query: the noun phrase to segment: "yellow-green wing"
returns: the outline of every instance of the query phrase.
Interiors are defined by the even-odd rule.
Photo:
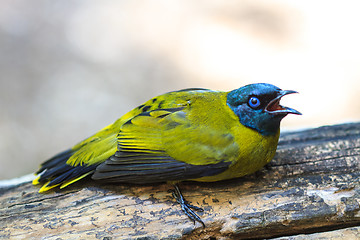
[[[97,166],[109,159],[100,169],[110,166],[107,175],[111,175],[114,180],[115,170],[112,165],[119,167],[125,166],[138,170],[126,173],[135,175],[131,178],[120,178],[124,180],[134,178],[139,179],[140,170],[145,175],[151,176],[149,168],[154,176],[148,177],[155,181],[155,174],[158,182],[161,176],[157,172],[164,170],[163,178],[167,179],[171,170],[178,175],[172,177],[177,179],[195,176],[210,175],[224,168],[230,163],[222,160],[230,151],[225,148],[233,148],[227,138],[231,135],[216,136],[222,134],[210,130],[215,126],[227,125],[228,117],[221,114],[215,117],[211,124],[207,123],[197,124],[197,119],[206,119],[207,111],[201,111],[202,106],[210,102],[219,103],[211,108],[217,112],[225,107],[220,104],[225,104],[224,95],[204,89],[186,89],[176,92],[172,92],[153,98],[129,112],[113,123],[68,150],[57,155],[42,164],[38,172],[39,177],[32,182],[36,184],[44,184],[39,192],[44,192],[57,186],[64,187],[94,173]],[[189,113],[190,105],[199,107],[192,112],[195,119],[190,120],[185,116]],[[150,159],[162,159],[155,165],[151,165]],[[184,147],[191,142],[194,147],[190,148]],[[147,167],[147,171],[143,171],[141,164]],[[127,140],[122,136],[126,136],[132,140]],[[121,128],[119,139],[117,137]],[[188,141],[182,141],[188,137]],[[184,145],[179,145],[181,141]],[[224,151],[221,146],[225,146]],[[138,159],[142,159],[143,163]]]
[[[122,125],[118,137],[118,151],[106,161],[98,166],[92,178],[96,180],[103,180],[115,182],[146,183],[188,180],[208,176],[216,175],[228,169],[238,150],[238,146],[233,140],[231,134],[212,129],[211,126],[207,126],[197,122],[190,122],[188,116],[191,107],[178,107],[180,108],[160,109],[154,110],[142,113],[136,116]]]

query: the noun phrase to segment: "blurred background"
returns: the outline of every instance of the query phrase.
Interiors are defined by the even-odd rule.
[[[70,147],[114,121],[128,111],[152,97],[169,91],[192,87],[200,87],[228,91],[249,83],[268,82],[285,89],[298,90],[300,94],[288,96],[281,103],[303,112],[303,116],[289,116],[281,123],[284,131],[360,120],[360,13],[360,2],[355,0],[342,1],[320,0],[315,1],[267,0],[206,0],[201,1],[181,0],[121,0],[95,1],[91,0],[51,1],[1,0],[0,8],[0,179],[12,178],[36,171],[40,163],[55,154]]]

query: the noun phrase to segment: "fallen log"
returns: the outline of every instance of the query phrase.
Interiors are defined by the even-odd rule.
[[[316,238],[320,236],[360,237],[360,123],[352,123],[281,134],[280,140],[276,156],[270,164],[260,171],[248,177],[213,183],[199,183],[187,182],[180,185],[185,198],[194,205],[203,207],[205,211],[198,213],[206,225],[204,229],[199,223],[193,224],[181,210],[169,191],[173,187],[166,184],[150,185],[116,185],[102,184],[89,180],[74,184],[62,190],[56,190],[46,194],[38,194],[38,187],[28,183],[0,189],[0,239],[186,239],[247,239],[272,238],[287,239],[289,235],[293,239]]]

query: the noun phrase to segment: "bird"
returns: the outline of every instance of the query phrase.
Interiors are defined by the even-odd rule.
[[[280,100],[283,96],[298,92],[291,90],[283,90],[268,83],[256,83],[246,85],[231,91],[217,91],[200,88],[192,88],[169,92],[151,99],[130,111],[108,126],[69,149],[58,154],[41,164],[32,183],[42,185],[38,192],[43,193],[57,187],[61,189],[75,182],[88,178],[99,181],[119,184],[123,183],[142,184],[167,182],[174,185],[173,196],[180,205],[182,210],[194,223],[198,222],[205,227],[204,223],[196,212],[203,209],[199,207],[194,206],[184,199],[179,187],[178,183],[185,181],[212,182],[236,178],[254,173],[271,161],[275,154],[280,133],[280,121],[289,114],[301,115],[300,111],[280,105]]]

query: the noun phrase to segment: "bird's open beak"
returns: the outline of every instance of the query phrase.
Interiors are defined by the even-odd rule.
[[[282,97],[289,94],[298,93],[298,92],[291,90],[281,90],[279,95],[276,98],[269,102],[270,103],[266,106],[265,111],[271,114],[282,114],[280,115],[293,114],[302,115],[300,112],[294,109],[287,107],[282,106],[279,104]]]

